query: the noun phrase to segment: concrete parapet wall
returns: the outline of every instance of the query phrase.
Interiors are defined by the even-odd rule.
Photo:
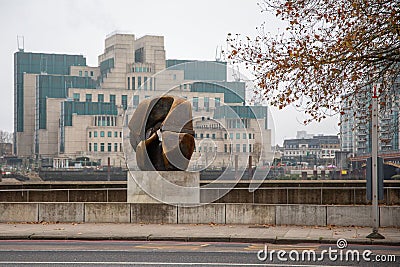
[[[143,203],[139,204],[131,204],[131,223],[155,223],[160,224],[158,223],[174,224],[178,223],[178,211],[177,207],[165,204],[152,204]]]
[[[391,226],[400,227],[400,206],[381,206],[380,209],[380,225],[383,227],[389,227]]]
[[[276,205],[276,225],[301,225],[322,226],[326,226],[326,206],[320,205]]]
[[[355,226],[372,226],[372,206],[349,206],[339,205],[337,206],[327,206],[327,225],[350,226],[354,225]]]
[[[38,220],[38,203],[0,203],[0,222],[37,222]]]
[[[225,212],[226,212],[224,204],[210,204],[206,205],[191,207],[178,207],[178,223],[210,223],[225,224]]]
[[[130,205],[125,203],[85,203],[85,222],[95,223],[99,223],[101,222],[106,223],[110,222],[121,223],[130,223],[131,219]]]
[[[256,205],[250,204],[225,204],[226,214],[226,218],[225,223],[228,224],[276,224],[276,212],[275,206],[271,205],[267,205],[257,204]]]
[[[306,225],[324,226],[328,225],[347,226],[372,226],[371,207],[362,205],[354,206],[300,205],[240,204],[211,204],[193,207],[180,207],[157,203],[142,203],[138,204],[130,203],[109,203],[105,202],[99,203],[50,203],[46,202],[37,203],[6,202],[8,203],[0,203],[0,222],[39,222],[43,221],[54,222],[120,223],[143,223],[190,224],[194,223],[241,224]],[[382,227],[400,227],[400,206],[380,206],[380,223]]]
[[[39,203],[39,210],[38,219],[39,221],[54,222],[84,222],[84,203]]]

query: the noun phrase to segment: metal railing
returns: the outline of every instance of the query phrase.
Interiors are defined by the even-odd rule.
[[[117,201],[115,201],[115,197],[110,198],[110,193],[114,191],[122,191],[127,192],[127,188],[80,188],[62,189],[56,188],[58,189],[0,189],[0,203],[3,202],[126,202],[126,198],[124,197]],[[361,190],[365,192],[361,194],[366,197],[366,186],[360,186],[337,187],[311,186],[302,187],[291,186],[287,187],[261,187],[253,192],[249,192],[252,196],[252,202],[226,202],[229,203],[237,203],[268,204],[270,203],[255,202],[256,195],[261,191],[284,190],[286,195],[279,200],[287,200],[274,204],[299,204],[301,203],[291,203],[289,200],[293,191],[306,190],[319,191],[319,193],[315,193],[312,195],[306,192],[303,194],[307,197],[311,196],[315,197],[319,196],[319,203],[314,202],[309,204],[320,204],[322,205],[333,204],[327,201],[326,191],[333,190],[339,191],[346,190],[350,190],[352,195],[347,195],[353,201],[344,203],[342,205],[350,205],[361,204],[357,199],[357,195],[359,198],[361,193],[355,193]],[[57,192],[65,192],[66,190],[67,194],[66,200],[62,195],[58,201],[49,201],[37,200],[38,197],[31,194],[34,192],[46,192],[50,194]],[[230,189],[222,187],[200,187],[201,193],[201,197],[206,197],[208,192],[221,190],[222,191],[228,191],[223,197],[229,197],[230,191],[249,191],[248,187]],[[384,188],[385,191],[383,203],[388,204],[400,205],[400,197],[398,199],[395,203],[390,203],[391,194],[400,195],[400,186],[389,186]],[[71,192],[80,192],[79,198],[85,198],[84,192],[88,191],[97,192],[105,192],[105,196],[86,195],[87,200],[81,201],[75,201],[76,197],[71,197]],[[3,193],[11,193],[15,191],[15,197],[17,193],[22,194],[22,201],[9,201],[2,197]],[[310,201],[306,201],[302,204],[306,204]],[[48,195],[49,198],[55,196]],[[342,204],[337,202],[334,204]],[[244,196],[243,201],[246,200]]]
[[[110,192],[113,191],[127,191],[127,188],[74,188],[66,189],[58,188],[55,188],[51,189],[1,189],[0,192],[0,199],[2,199],[1,195],[2,195],[3,192],[19,192],[23,195],[24,194],[26,194],[26,198],[23,202],[32,202],[37,200],[30,199],[30,193],[33,192],[67,192],[67,199],[64,201],[55,201],[57,202],[77,202],[75,201],[71,201],[70,192],[74,192],[75,191],[79,192],[86,191],[95,191],[106,192],[105,197],[106,197],[103,201],[86,201],[88,202],[116,202],[114,201],[110,201]],[[126,200],[122,201],[116,201],[119,202],[126,202]],[[42,202],[47,202],[45,201],[39,201]]]

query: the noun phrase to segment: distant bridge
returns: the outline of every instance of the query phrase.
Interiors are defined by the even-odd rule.
[[[389,152],[379,153],[379,155],[377,155],[385,160],[390,159],[396,160],[400,162],[400,151],[396,152]],[[350,157],[349,160],[353,162],[365,161],[367,158],[371,157],[371,154],[366,154],[357,156],[353,157]],[[400,166],[395,166],[396,167],[400,167]],[[398,163],[393,163],[396,164]],[[395,165],[391,165],[393,166]]]

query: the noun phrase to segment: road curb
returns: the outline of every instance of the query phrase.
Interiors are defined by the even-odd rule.
[[[241,243],[276,243],[276,238],[260,238],[242,237],[231,237],[230,240],[230,242]]]
[[[0,236],[0,240],[89,240],[114,240],[137,241],[162,241],[185,242],[222,242],[227,243],[231,242],[236,243],[255,243],[286,244],[313,243],[336,244],[337,240],[335,239],[311,239],[289,238],[259,238],[233,237],[221,236],[217,237],[207,236],[202,237],[200,236],[183,236],[179,237],[167,236],[98,236],[72,235],[37,235],[34,234],[30,235],[4,235]],[[363,245],[377,245],[396,246],[400,246],[400,241],[390,240],[379,240],[351,239],[347,239],[348,244]]]

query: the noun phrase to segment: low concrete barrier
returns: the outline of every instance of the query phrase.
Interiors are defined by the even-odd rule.
[[[391,226],[400,227],[400,206],[381,206],[380,209],[380,225],[383,227],[389,227]]]
[[[143,203],[139,204],[131,204],[131,223],[156,223],[158,224],[163,223],[170,224],[174,224],[178,223],[178,212],[177,207],[165,204],[158,204]]]
[[[318,205],[276,205],[276,225],[301,225],[322,226],[326,226],[326,206]]]
[[[225,224],[225,204],[210,204],[206,205],[191,207],[178,207],[178,223],[210,223]]]
[[[39,210],[38,218],[39,221],[56,222],[84,222],[84,203],[39,203]]]
[[[254,204],[226,204],[226,218],[225,223],[228,224],[275,224],[276,213],[275,210],[275,206],[271,205]]]
[[[371,206],[345,206],[339,205],[341,206],[327,206],[327,225],[350,226],[372,226],[372,210]]]
[[[38,220],[38,203],[0,203],[0,222],[37,222]]]
[[[244,204],[211,204],[193,207],[178,207],[160,203],[148,204],[120,203],[46,203],[23,203],[9,202],[0,204],[0,222],[39,222],[43,221],[54,222],[76,222],[99,223],[162,223],[183,224],[190,223],[247,224],[305,225],[316,226],[336,225],[341,226],[372,226],[371,211],[371,206],[337,206],[315,205],[294,205]],[[400,206],[380,206],[380,222],[382,227],[400,227]]]
[[[131,221],[130,210],[130,204],[124,203],[85,203],[85,222],[96,223],[101,223],[99,222],[108,223],[113,223],[111,222],[120,223],[128,223]]]

